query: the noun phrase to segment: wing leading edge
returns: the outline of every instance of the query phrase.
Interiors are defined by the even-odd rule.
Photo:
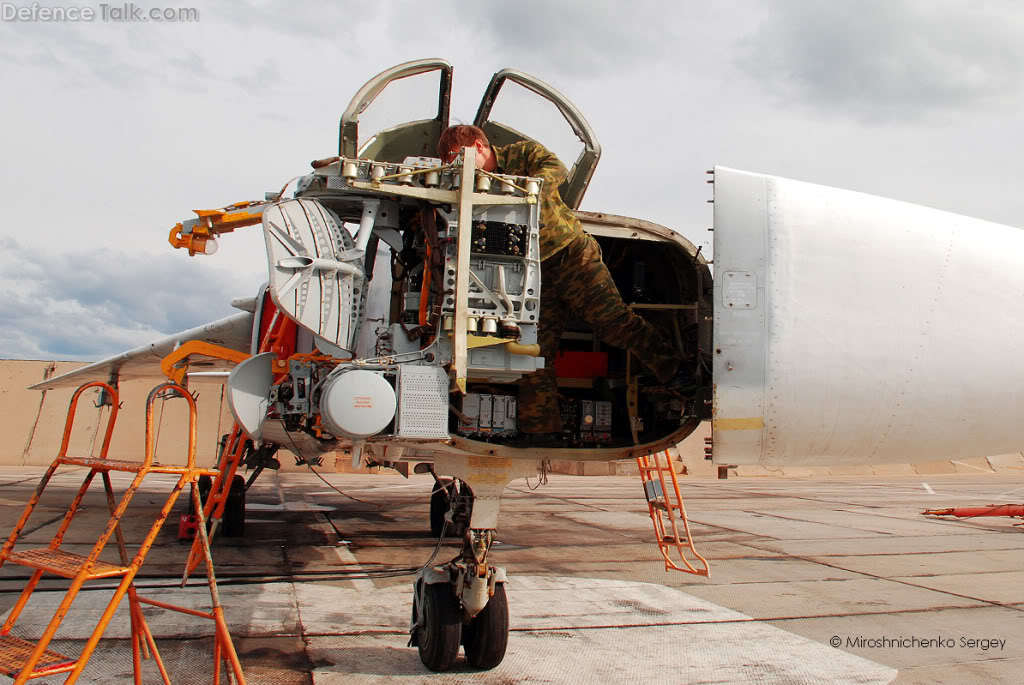
[[[249,353],[251,340],[254,314],[247,312],[241,312],[207,324],[175,333],[156,341],[82,367],[33,385],[28,389],[47,390],[75,386],[94,380],[107,381],[114,373],[122,380],[157,377],[162,375],[160,364],[162,358],[185,342],[198,340]],[[204,371],[228,369],[233,365],[229,362],[206,358],[192,363],[192,367],[201,367]]]

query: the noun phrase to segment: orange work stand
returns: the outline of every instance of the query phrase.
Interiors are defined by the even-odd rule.
[[[195,467],[196,422],[197,416],[195,401],[181,385],[165,382],[149,392],[146,407],[145,458],[140,462],[112,460],[107,457],[119,405],[117,391],[105,382],[90,382],[77,389],[71,399],[60,451],[42,478],[16,526],[0,551],[0,565],[9,562],[36,569],[0,630],[0,672],[12,677],[17,685],[32,679],[69,672],[65,683],[76,682],[124,596],[128,594],[135,684],[142,684],[141,658],[150,651],[165,684],[171,683],[140,605],[147,604],[212,620],[216,623],[213,683],[219,684],[222,659],[227,662],[238,684],[246,683],[227,626],[219,598],[202,503],[196,486],[199,476],[218,476],[218,471]],[[207,613],[139,596],[132,582],[185,485],[190,485],[192,508],[198,521],[197,536],[205,559],[212,609]],[[55,471],[64,464],[90,469],[48,547],[14,552],[15,545]],[[76,596],[87,580],[120,578],[120,582],[77,659],[47,649]],[[163,465],[154,462],[153,403],[159,396],[177,393],[189,403],[189,435],[186,466]],[[130,559],[120,523],[146,475],[153,473],[178,475],[178,479],[134,556]],[[77,403],[82,393],[93,386],[105,389],[113,402],[99,457],[74,457],[67,454]],[[101,475],[110,513],[108,523],[87,556],[61,551],[61,543],[96,473]],[[9,635],[44,572],[70,579],[64,598],[38,641],[33,642]],[[136,474],[119,501],[115,498],[110,477],[111,470]],[[118,566],[99,559],[111,535],[116,537],[121,562]]]

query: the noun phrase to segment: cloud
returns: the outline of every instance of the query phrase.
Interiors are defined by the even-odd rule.
[[[231,80],[234,84],[246,91],[259,92],[274,88],[280,84],[282,80],[277,64],[269,60],[265,60],[250,73],[241,74],[234,77]]]
[[[674,32],[681,20],[670,5],[640,0],[629,3],[628,22],[623,16],[623,3],[612,0],[595,0],[585,5],[567,2],[552,2],[545,0],[521,0],[513,3],[504,2],[464,3],[457,5],[456,13],[460,19],[476,27],[479,50],[504,54],[502,61],[576,78],[598,78],[610,69],[621,71],[651,58],[677,50]]]
[[[84,90],[106,87],[126,96],[164,92],[167,88],[191,94],[226,85],[235,85],[242,89],[272,86],[282,81],[275,62],[280,51],[268,51],[254,71],[250,57],[240,53],[246,46],[243,38],[224,39],[235,22],[229,17],[206,16],[204,9],[199,24],[125,24],[96,21],[85,23],[22,23],[0,26],[0,60],[9,63],[18,73],[4,74],[5,80],[36,79],[40,73],[53,77],[60,88]],[[279,33],[287,27],[270,23],[271,35]],[[217,39],[210,46],[203,42]],[[258,43],[272,42],[261,38]]]
[[[914,120],[933,114],[1001,100],[1020,87],[1024,73],[1024,46],[1018,38],[1023,23],[1013,3],[992,2],[981,5],[913,0],[868,0],[858,3],[823,3],[812,0],[798,0],[775,5],[758,29],[741,41],[737,65],[785,103],[794,100],[812,108],[847,114],[865,121]]]
[[[256,289],[235,279],[230,272],[220,270],[211,262],[203,263],[178,254],[150,255],[97,250],[57,253],[22,246],[10,238],[0,240],[0,286],[5,294],[0,300],[0,319],[5,323],[0,332],[0,358],[14,358],[96,360],[233,313],[229,303],[235,297],[254,295]]]
[[[139,58],[144,45],[124,50],[114,48],[111,43],[112,34],[109,27],[90,24],[54,23],[21,23],[10,27],[5,33],[1,52],[6,60],[22,67],[34,67],[58,73],[66,87],[87,88],[98,83],[119,89],[133,91],[145,86],[152,73]]]
[[[346,38],[351,39],[362,25],[372,20],[382,10],[378,3],[353,2],[337,3],[309,3],[297,2],[285,4],[268,0],[241,0],[233,3],[220,3],[205,10],[222,22],[236,29],[269,29],[277,33],[301,38],[305,40],[329,40],[339,44]],[[204,13],[202,20],[207,20]]]

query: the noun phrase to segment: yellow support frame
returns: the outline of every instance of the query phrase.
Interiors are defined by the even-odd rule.
[[[187,233],[183,222],[179,222],[170,231],[168,241],[175,248],[187,249],[190,256],[200,253],[205,253],[206,243],[217,235],[234,231],[237,228],[261,223],[263,211],[266,207],[266,202],[249,201],[235,203],[222,209],[202,210],[193,210],[200,220],[193,225]]]
[[[251,354],[199,340],[192,340],[183,344],[163,358],[160,363],[162,372],[173,383],[182,385],[188,370],[188,364],[178,368],[174,368],[178,363],[193,355],[199,355],[239,363],[249,358]]]

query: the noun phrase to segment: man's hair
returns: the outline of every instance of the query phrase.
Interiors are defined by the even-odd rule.
[[[439,138],[437,145],[437,152],[442,159],[458,153],[464,147],[473,146],[478,140],[486,145],[490,144],[486,135],[482,129],[471,125],[454,125],[446,129]]]

